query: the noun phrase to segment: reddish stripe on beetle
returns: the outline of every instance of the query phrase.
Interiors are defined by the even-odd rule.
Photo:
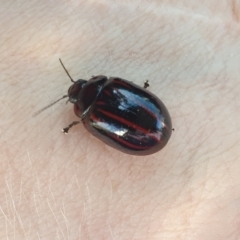
[[[132,122],[125,119],[109,112],[105,111],[101,109],[97,110],[101,113],[102,113],[111,118],[120,122],[121,123],[125,124],[129,127],[132,127],[134,129],[138,129],[136,130],[142,131],[142,132],[150,137],[151,137],[157,141],[159,141],[159,138],[158,138],[153,134],[147,130],[137,125],[132,123]],[[98,120],[99,122],[99,119]]]
[[[156,116],[160,114],[158,113],[157,115],[152,112],[154,111],[152,111],[147,108],[146,107],[145,105],[141,105],[140,102],[134,101],[135,104],[140,106],[138,107],[143,110],[141,111],[145,111],[148,115],[149,113],[149,116],[155,120],[156,122],[158,118],[159,119],[160,118]]]
[[[139,103],[141,103],[141,101],[136,101],[136,99],[131,99],[134,103],[136,105],[140,107],[146,112],[147,112],[152,118],[157,119],[159,118],[155,116],[157,115],[152,112],[154,111],[151,111],[143,105]]]
[[[152,147],[153,145],[153,144],[149,146],[150,145],[143,147],[145,146],[139,146],[135,144],[130,143],[129,141],[125,140],[120,136],[113,134],[115,133],[105,132],[104,130],[104,132],[108,137],[114,139],[112,140],[116,140],[116,142],[119,142],[129,147],[129,148],[136,149],[147,149]],[[96,115],[91,115],[91,119],[96,122],[99,122],[100,117],[99,119]],[[160,139],[158,139],[154,136],[152,134],[148,136],[151,136],[155,141],[155,143],[162,141],[160,137]],[[135,139],[136,141],[141,142],[141,141]],[[144,141],[143,143],[145,143]],[[148,142],[149,144],[149,141]]]
[[[99,120],[102,120],[94,114],[91,114],[91,119],[95,122],[103,122]]]
[[[114,119],[124,124],[125,124],[130,127],[135,128],[136,128],[144,133],[149,134],[149,133],[150,132],[145,129],[132,123],[133,122],[128,121],[123,118],[111,113],[101,109],[98,110],[98,111],[113,119]]]
[[[111,94],[113,93],[108,90],[104,90],[104,93],[109,96],[113,95]]]
[[[159,118],[153,113],[154,112],[150,110],[143,105],[141,103],[140,105],[141,101],[135,101],[137,100],[132,98],[130,99],[132,102],[133,100],[134,104],[140,107],[152,117],[152,118],[157,119]],[[119,86],[115,87],[110,89],[111,90],[104,89],[103,92],[104,93],[109,96],[111,97],[112,96],[115,98],[113,90],[115,90],[119,92],[121,94],[122,94],[120,89]],[[129,87],[129,84],[126,83],[121,81],[115,82],[116,86],[117,85],[127,86],[125,87],[128,89],[123,88],[123,90],[128,91]],[[158,109],[158,114],[159,116],[160,109]],[[154,103],[151,104],[155,105]],[[129,99],[126,100],[130,101],[129,100]],[[148,99],[150,100],[152,99]],[[148,101],[150,102],[152,101]]]
[[[112,80],[117,81],[115,83],[125,87],[129,89],[129,83],[121,80],[119,78],[115,78]]]
[[[97,105],[105,105],[107,104],[103,101],[97,101]]]

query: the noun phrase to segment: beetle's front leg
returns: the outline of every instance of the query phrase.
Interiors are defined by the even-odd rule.
[[[66,134],[67,134],[70,129],[71,128],[76,125],[82,122],[80,121],[76,121],[72,122],[72,123],[68,125],[68,127],[62,129],[62,132]]]

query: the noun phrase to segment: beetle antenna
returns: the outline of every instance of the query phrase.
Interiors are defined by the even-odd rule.
[[[50,104],[39,110],[33,114],[33,117],[35,117],[45,110],[52,106],[61,100],[67,97],[68,97],[68,95],[64,95],[63,97],[57,100]]]
[[[72,82],[75,82],[72,78],[67,70],[62,62],[60,58],[59,59],[59,60],[62,66],[69,77]]]

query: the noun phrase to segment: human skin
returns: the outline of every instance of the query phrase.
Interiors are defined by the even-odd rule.
[[[103,1],[20,1],[1,0],[0,15],[0,73],[0,117],[0,239],[41,239],[138,240],[234,240],[240,238],[240,178],[239,173],[240,113],[240,52],[239,1],[220,0],[196,1]],[[141,85],[147,79],[151,82],[149,89],[163,101],[171,114],[174,131],[167,146],[156,154],[141,157],[128,155],[117,151],[97,140],[80,125],[73,128],[66,136],[59,131],[77,118],[73,112],[72,105],[63,100],[35,117],[31,117],[35,112],[64,95],[71,83],[58,60],[59,56],[74,79],[88,79],[93,75],[119,76]]]

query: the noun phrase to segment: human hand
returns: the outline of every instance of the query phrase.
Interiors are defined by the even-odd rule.
[[[114,1],[60,1],[56,2],[28,1],[1,1],[1,54],[1,138],[0,213],[0,239],[92,239],[151,240],[155,239],[228,240],[239,238],[239,199],[240,195],[239,160],[239,107],[240,103],[239,84],[239,6],[236,2],[210,0],[206,3],[195,1],[169,1]],[[81,126],[77,126],[66,136],[59,131],[77,118],[72,111],[72,105],[61,102],[32,119],[34,112],[65,94],[71,83],[58,62],[60,56],[74,79],[88,79],[93,75],[119,76],[141,85],[147,78],[151,85],[149,89],[165,103],[171,115],[175,131],[166,147],[156,154],[142,157],[126,155],[107,146],[93,137]]]

